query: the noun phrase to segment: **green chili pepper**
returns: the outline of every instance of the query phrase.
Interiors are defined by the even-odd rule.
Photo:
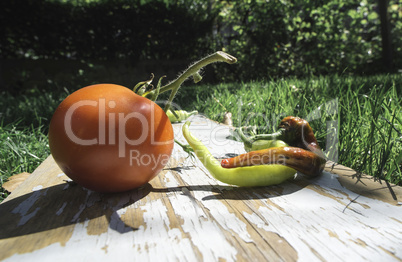
[[[194,115],[198,113],[198,111],[186,112],[188,111],[182,110],[177,110],[173,111],[169,110],[167,111],[167,115],[172,124],[173,123],[174,123],[183,121],[187,119],[192,115]]]
[[[212,156],[212,155],[202,142],[191,134],[189,130],[190,121],[187,121],[183,126],[183,134],[185,138],[194,151],[196,155],[213,177],[220,181],[228,184],[247,187],[258,186],[266,186],[279,184],[293,177],[296,172],[293,168],[277,164],[252,166],[232,168],[223,168],[220,162]]]

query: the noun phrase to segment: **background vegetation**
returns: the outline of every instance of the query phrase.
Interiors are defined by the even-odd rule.
[[[58,73],[73,72],[114,68],[116,64],[121,65],[124,75],[128,74],[123,68],[130,68],[132,78],[118,79],[132,83],[151,72],[137,71],[146,64],[154,62],[150,67],[158,71],[161,61],[176,62],[179,68],[213,51],[224,50],[238,58],[240,64],[222,72],[222,67],[214,66],[215,75],[208,80],[243,81],[305,75],[342,74],[366,75],[375,73],[392,72],[402,68],[402,6],[400,0],[379,1],[375,0],[292,0],[273,0],[210,1],[192,0],[95,0],[58,1],[54,0],[15,0],[0,2],[0,53],[2,73],[1,88],[14,92],[26,89],[30,78],[42,79]],[[383,49],[380,4],[388,2],[385,33],[389,41]],[[43,88],[43,83],[31,83],[30,87]],[[386,59],[384,51],[391,55],[392,61]],[[97,81],[97,75],[88,81]]]
[[[304,117],[336,97],[339,113],[322,115],[321,121],[312,122],[323,147],[328,146],[324,140],[327,121],[336,121],[339,129],[339,162],[357,170],[401,184],[402,136],[401,86],[402,50],[402,5],[400,0],[379,1],[373,0],[327,0],[269,0],[212,1],[194,0],[15,0],[0,2],[0,155],[0,179],[1,185],[10,175],[25,171],[30,173],[48,156],[47,129],[53,111],[68,94],[86,85],[103,82],[110,82],[131,87],[154,72],[157,78],[165,74],[170,81],[191,62],[217,50],[223,50],[237,57],[239,62],[234,65],[215,64],[205,69],[203,85],[195,87],[188,81],[175,101],[181,106],[190,110],[194,108],[219,121],[223,109],[216,99],[228,110],[238,112],[238,101],[242,101],[243,115],[234,117],[235,125],[248,124],[249,112],[270,115],[294,114]],[[270,131],[276,123],[270,121],[260,132]],[[263,119],[256,117],[251,124],[264,126]],[[379,3],[386,3],[386,23],[382,22],[384,5]],[[8,194],[1,188],[0,200]]]

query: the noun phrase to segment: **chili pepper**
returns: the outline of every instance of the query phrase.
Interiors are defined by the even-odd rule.
[[[313,131],[311,127],[307,121],[298,117],[288,116],[283,119],[280,123],[278,127],[283,130],[286,138],[289,145],[302,148],[307,150],[314,151],[319,154],[321,150],[316,139]]]
[[[167,111],[167,115],[171,123],[179,122],[183,121],[187,119],[192,115],[194,115],[198,113],[199,112],[195,110],[195,111],[188,112],[184,110],[177,110],[173,111],[169,110]]]
[[[300,118],[291,116],[285,118],[280,122],[279,127],[281,130],[279,135],[284,137],[286,142],[292,146],[288,147],[277,147],[254,151],[231,158],[222,160],[221,165],[226,168],[235,168],[239,167],[252,166],[276,164],[280,164],[291,167],[309,176],[315,176],[321,173],[325,165],[325,157],[320,148],[315,137],[312,129],[308,122]]]
[[[258,166],[263,165],[278,164],[290,167],[308,176],[315,176],[320,174],[324,167],[325,163],[321,157],[310,151],[296,147],[274,147],[271,148],[253,151],[231,158],[222,160],[221,163],[222,167],[227,168],[234,168],[250,166]]]
[[[214,158],[210,152],[202,142],[191,134],[189,130],[190,121],[187,121],[183,126],[182,130],[185,138],[194,151],[196,155],[205,167],[215,179],[228,184],[247,187],[258,186],[266,186],[279,184],[295,176],[296,171],[292,168],[282,165],[277,164],[252,166],[229,168],[222,167],[218,160]]]

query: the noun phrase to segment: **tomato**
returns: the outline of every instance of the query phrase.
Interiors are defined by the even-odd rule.
[[[61,103],[55,111],[49,127],[49,145],[52,156],[62,171],[75,182],[89,189],[100,192],[120,192],[129,190],[145,184],[156,176],[167,163],[172,153],[174,142],[174,134],[172,126],[165,112],[154,102],[138,95],[128,88],[112,84],[99,84],[82,88],[71,94]]]

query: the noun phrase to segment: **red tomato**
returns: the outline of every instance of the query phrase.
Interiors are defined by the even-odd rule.
[[[52,118],[49,129],[49,146],[54,159],[64,173],[74,181],[89,189],[100,192],[119,192],[129,190],[145,184],[157,175],[167,163],[171,155],[174,143],[174,135],[172,126],[165,112],[156,104],[152,101],[136,94],[131,90],[122,86],[111,84],[97,84],[80,89],[68,96],[57,108]]]

